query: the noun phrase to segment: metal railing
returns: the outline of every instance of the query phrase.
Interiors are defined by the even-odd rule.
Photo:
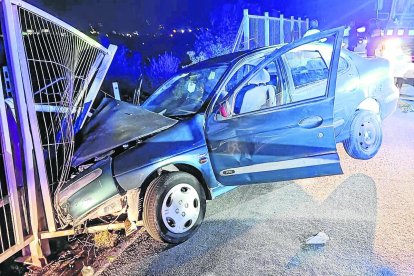
[[[309,27],[309,19],[293,18],[295,17],[285,18],[283,14],[278,17],[270,17],[267,11],[264,16],[254,15],[250,15],[247,9],[244,12],[243,19],[238,32],[233,49],[233,52],[251,49],[273,45],[282,44],[291,42],[302,37]]]
[[[27,3],[17,0],[1,0],[2,29],[10,78],[12,97],[5,99],[3,89],[1,89],[0,105],[2,158],[6,175],[6,179],[1,179],[0,202],[9,202],[7,209],[3,209],[7,216],[3,223],[0,216],[0,262],[28,245],[30,246],[32,264],[41,265],[43,257],[40,245],[40,231],[54,233],[57,229],[55,213],[59,216],[59,211],[53,208],[52,193],[60,187],[69,177],[74,145],[74,135],[83,125],[116,51],[116,46],[111,45],[108,49],[64,22]],[[16,141],[10,141],[11,125],[15,125]],[[40,190],[42,202],[38,201],[37,194]],[[22,156],[16,156],[22,151]]]

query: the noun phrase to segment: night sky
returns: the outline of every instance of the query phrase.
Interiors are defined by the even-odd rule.
[[[311,0],[307,1],[301,0],[221,0],[206,0],[202,1],[192,0],[77,0],[26,0],[56,15],[64,20],[81,29],[87,28],[89,24],[103,23],[103,28],[107,31],[113,30],[128,31],[152,32],[158,28],[159,24],[163,24],[166,28],[208,26],[213,12],[226,3],[239,3],[240,8],[248,6],[253,7],[257,10],[275,12],[280,11],[287,15],[293,15],[305,17],[316,18],[320,20],[322,27],[338,26],[351,20],[366,21],[375,15],[375,0]]]

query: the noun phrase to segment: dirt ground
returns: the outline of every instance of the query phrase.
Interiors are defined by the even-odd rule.
[[[178,246],[165,245],[154,241],[143,231],[128,237],[122,244],[98,257],[92,265],[96,274],[111,275],[277,275],[414,275],[414,267],[414,114],[404,103],[393,116],[383,122],[384,134],[382,149],[374,159],[367,161],[355,160],[347,156],[342,146],[338,146],[344,175],[242,187],[232,191],[208,203],[205,221],[198,233],[188,241]],[[325,247],[305,247],[304,242],[309,236],[324,231],[330,238]]]

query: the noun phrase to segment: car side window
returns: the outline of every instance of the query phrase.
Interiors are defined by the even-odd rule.
[[[261,58],[256,58],[252,60],[251,60],[244,64],[235,72],[226,85],[226,91],[230,92],[230,90],[231,92],[249,72],[255,68],[259,62],[263,60],[264,57],[259,57]]]
[[[282,80],[277,61],[271,63],[260,71],[245,85],[233,96],[234,105],[233,114],[239,115],[282,105],[286,102],[282,99],[285,97],[283,90]]]
[[[226,85],[226,91],[232,91],[239,82],[251,71],[254,66],[250,64],[245,64],[237,70],[231,78]]]
[[[296,49],[281,55],[286,65],[286,73],[291,80],[292,85],[289,90],[289,92],[291,102],[296,102],[324,96],[326,92],[327,81],[329,76],[329,67],[318,50],[310,50]]]
[[[349,65],[347,61],[346,62],[345,58],[341,57],[339,59],[338,69],[338,73],[342,73],[346,71],[349,67]]]
[[[285,56],[288,65],[291,72],[293,81],[295,88],[299,88],[328,78],[328,73],[329,71],[327,66],[319,51],[301,50],[303,51],[294,51],[286,53]]]

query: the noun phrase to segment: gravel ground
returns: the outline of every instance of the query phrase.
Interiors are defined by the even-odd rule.
[[[215,200],[208,203],[206,219],[199,231],[189,241],[174,247],[155,242],[145,233],[139,234],[136,240],[100,274],[108,275],[288,275],[414,275],[414,164],[414,113],[404,113],[397,109],[395,114],[384,122],[384,132],[383,145],[378,155],[374,159],[367,161],[354,160],[347,156],[342,146],[338,147],[344,175],[242,187],[232,191]],[[319,248],[306,247],[303,242],[310,236],[323,230],[330,238],[326,246]]]

